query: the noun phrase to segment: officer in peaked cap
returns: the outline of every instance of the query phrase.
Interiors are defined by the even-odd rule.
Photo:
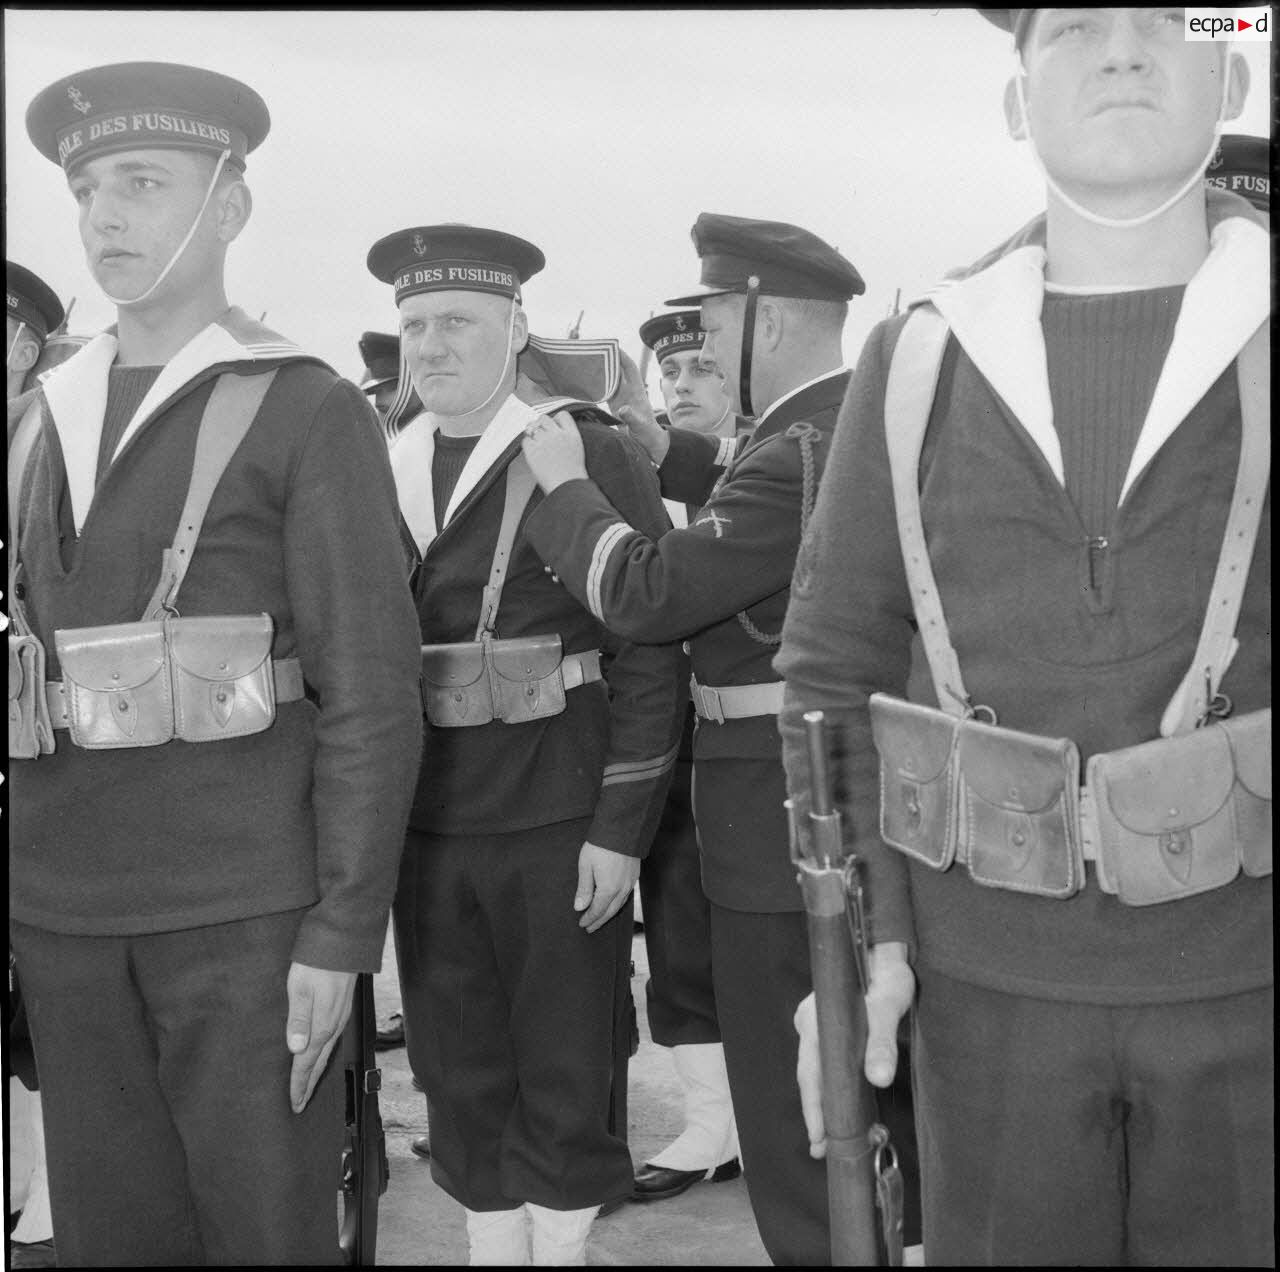
[[[26,115],[32,142],[66,173],[90,270],[117,309],[117,321],[40,385],[40,401],[19,423],[10,455],[24,454],[19,548],[26,623],[46,654],[48,735],[17,736],[22,758],[10,761],[10,930],[44,1093],[50,1189],[58,1262],[73,1266],[329,1264],[339,1260],[335,1207],[343,1129],[343,1065],[329,1062],[350,1010],[357,974],[378,969],[420,746],[419,644],[386,448],[367,400],[321,361],[227,304],[224,255],[251,217],[244,161],[268,132],[268,109],[250,87],[210,70],[154,62],[78,71],[39,93]],[[187,525],[184,509],[208,478],[207,508]],[[376,640],[358,598],[377,597]],[[160,648],[148,616],[168,614]]]
[[[400,431],[390,452],[402,513],[422,558],[416,572],[427,727],[420,783],[407,837],[394,914],[408,1053],[429,1098],[432,1176],[465,1208],[471,1262],[514,1264],[534,1263],[581,1263],[598,1207],[629,1195],[633,1170],[624,1139],[608,1125],[615,1091],[615,1006],[627,982],[632,888],[657,823],[674,761],[682,700],[677,646],[619,641],[584,602],[563,586],[533,547],[523,526],[542,501],[520,452],[524,435],[549,426],[551,410],[585,447],[585,468],[631,520],[658,536],[667,524],[650,465],[623,428],[589,402],[523,401],[516,393],[519,354],[529,339],[521,288],[545,264],[541,250],[513,234],[448,224],[409,228],[381,239],[368,254],[370,272],[395,288],[405,365],[424,409]],[[514,700],[491,701],[492,683],[513,685]],[[611,653],[603,681],[599,651]],[[489,586],[505,577],[499,600]]]
[[[707,353],[731,379],[737,373],[738,408],[743,415],[753,416],[752,368],[756,333],[755,317],[760,296],[843,303],[864,292],[865,285],[856,268],[822,239],[799,226],[703,212],[692,227],[693,244],[701,260],[701,286],[697,291],[666,301],[670,305],[693,305],[715,297],[742,295],[746,301],[727,348],[722,350],[712,338]],[[737,356],[725,356],[731,348]]]
[[[1271,172],[1270,143],[1267,138],[1243,134],[1224,134],[1220,139],[1218,149],[1208,167],[1206,174],[1206,184],[1247,199],[1254,207],[1264,214],[1269,212],[1270,176]]]
[[[740,381],[735,396],[755,402],[761,414],[749,439],[717,438],[656,425],[634,372],[620,411],[657,466],[663,495],[704,506],[690,525],[655,539],[627,519],[584,475],[568,431],[539,433],[525,445],[531,465],[549,497],[529,518],[528,531],[542,558],[610,627],[633,640],[687,639],[693,668],[695,811],[710,918],[715,999],[753,1210],[766,1248],[777,1264],[813,1264],[829,1261],[825,1167],[809,1156],[799,1097],[792,1088],[795,1051],[792,1015],[811,985],[806,924],[790,861],[777,721],[783,687],[770,665],[787,608],[801,532],[809,517],[850,373],[842,364],[841,338],[849,299],[864,289],[855,266],[817,236],[794,225],[703,213],[692,231],[702,263],[702,288],[668,303],[700,303],[705,356]]]
[[[59,327],[64,317],[63,306],[54,291],[32,271],[11,261],[6,261],[6,398],[11,401],[22,393],[27,375],[36,364],[48,335]]]

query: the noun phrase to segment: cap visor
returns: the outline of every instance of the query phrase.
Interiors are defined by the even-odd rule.
[[[736,288],[714,288],[708,287],[701,290],[683,295],[679,297],[665,300],[664,304],[670,306],[697,306],[701,300],[711,297],[732,294],[736,294]]]
[[[393,375],[360,382],[362,383],[358,387],[362,393],[370,393],[390,383],[394,383],[399,379],[399,375]]]

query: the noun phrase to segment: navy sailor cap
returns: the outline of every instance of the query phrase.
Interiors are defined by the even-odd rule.
[[[32,271],[11,261],[6,261],[6,315],[35,329],[42,338],[62,324],[64,316],[64,308],[57,296],[49,286]]]
[[[60,79],[37,94],[27,110],[26,123],[29,136],[39,152],[68,171],[76,164],[99,155],[134,149],[178,148],[218,154],[230,149],[232,162],[243,170],[246,155],[262,142],[270,128],[270,115],[263,98],[242,82],[214,71],[174,63],[132,62],[90,68]]]
[[[366,266],[377,279],[394,287],[396,304],[410,295],[443,290],[472,290],[519,299],[521,285],[545,266],[545,256],[535,245],[505,232],[454,223],[406,228],[381,238],[370,248]]]
[[[700,310],[683,310],[650,317],[639,329],[640,338],[659,360],[672,353],[692,349],[700,349],[706,337],[700,326]]]
[[[1264,137],[1242,134],[1222,134],[1217,150],[1206,171],[1205,183],[1241,196],[1263,212],[1269,212],[1270,178],[1270,141]]]

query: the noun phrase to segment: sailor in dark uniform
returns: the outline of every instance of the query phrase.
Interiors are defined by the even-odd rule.
[[[693,732],[695,716],[691,706],[687,709],[680,752],[658,832],[641,868],[639,885],[650,976],[646,986],[648,1023],[653,1042],[670,1049],[683,1097],[684,1126],[678,1138],[649,1159],[637,1174],[632,1199],[643,1203],[677,1196],[708,1175],[717,1182],[739,1176],[736,1131],[712,984],[709,909],[702,887],[692,799]],[[696,309],[660,314],[642,324],[639,334],[657,362],[666,410],[658,419],[712,437],[731,437],[751,425],[733,409],[721,370],[704,358],[700,315]],[[666,500],[673,526],[684,527],[697,513],[697,505]]]
[[[324,364],[227,303],[224,256],[251,216],[245,161],[269,131],[268,107],[248,85],[205,69],[161,63],[130,63],[73,73],[41,91],[26,114],[30,139],[70,186],[88,264],[118,318],[50,376],[17,429],[20,581],[12,590],[21,650],[45,655],[27,710],[11,715],[10,846],[10,930],[41,1078],[57,1259],[66,1266],[337,1263],[343,1069],[330,1060],[350,1011],[357,973],[379,967],[420,744],[417,632],[386,449],[364,398]],[[239,436],[234,452],[214,461],[208,447]]]
[[[36,365],[48,335],[59,327],[64,317],[63,305],[50,287],[30,270],[11,261],[6,261],[6,401],[12,401],[23,392],[28,375]]]
[[[746,442],[710,438],[645,420],[643,390],[621,408],[657,464],[665,496],[706,504],[691,525],[658,539],[642,530],[585,476],[570,430],[549,428],[526,443],[526,454],[549,497],[529,520],[528,535],[565,584],[614,630],[635,639],[689,638],[699,723],[695,739],[695,806],[705,890],[710,902],[715,998],[753,1210],[766,1247],[776,1263],[809,1264],[829,1261],[825,1168],[810,1157],[798,1096],[791,1089],[795,1057],[791,1014],[810,986],[808,946],[800,895],[788,854],[777,720],[783,689],[772,670],[800,538],[813,503],[849,371],[842,367],[841,336],[849,299],[865,289],[856,268],[824,241],[796,226],[703,213],[692,231],[702,263],[703,292],[668,303],[700,303],[705,357],[727,370],[737,367],[736,406],[760,411],[755,432]]]
[[[595,479],[645,532],[659,536],[668,524],[649,462],[627,433],[591,404],[546,400],[534,406],[516,396],[517,356],[529,340],[520,287],[545,264],[538,248],[509,234],[462,225],[409,228],[380,240],[369,252],[369,269],[395,289],[406,366],[425,409],[394,438],[391,455],[403,517],[421,558],[414,578],[422,636],[427,738],[395,904],[396,939],[410,1061],[427,1089],[433,1178],[465,1207],[472,1263],[527,1263],[529,1216],[535,1264],[584,1263],[587,1234],[600,1205],[630,1193],[633,1172],[625,1141],[609,1131],[621,923],[630,937],[630,894],[657,822],[675,758],[682,701],[676,646],[620,641],[565,588],[533,549],[523,528],[542,500],[520,453],[525,434],[548,426],[551,409],[583,440]]]

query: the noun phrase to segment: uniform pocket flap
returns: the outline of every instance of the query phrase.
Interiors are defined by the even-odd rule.
[[[1235,765],[1225,731],[1215,726],[1181,736],[1162,739],[1096,758],[1098,764],[1091,764],[1095,784],[1101,782],[1107,805],[1121,826],[1133,833],[1150,837],[1193,828],[1210,820],[1229,799],[1235,779]]]
[[[937,709],[923,706],[880,693],[873,693],[868,702],[874,743],[882,761],[891,774],[922,784],[929,784],[940,778],[945,771],[951,754],[958,720]]]
[[[554,673],[560,666],[563,660],[561,636],[552,634],[492,641],[490,645],[490,656],[494,672],[504,680],[519,683],[540,680]]]
[[[1272,797],[1271,747],[1271,709],[1252,712],[1238,718],[1229,718],[1220,726],[1227,735],[1234,759],[1236,777],[1251,794],[1269,801]]]
[[[1078,785],[1078,754],[1073,743],[1066,739],[1047,738],[969,720],[960,725],[958,745],[958,769],[966,788],[989,805],[1014,812],[1033,814],[1044,812],[1063,798],[1065,784]]]
[[[111,692],[141,688],[167,669],[163,624],[157,621],[55,631],[55,645],[64,677],[83,689],[99,692]]]
[[[198,679],[213,682],[227,682],[251,674],[270,657],[273,635],[273,622],[269,614],[191,617],[168,620],[170,653],[174,662],[184,672]]]
[[[476,683],[484,674],[484,646],[479,642],[459,642],[421,646],[421,672],[424,681],[431,685],[444,688],[459,688]]]

